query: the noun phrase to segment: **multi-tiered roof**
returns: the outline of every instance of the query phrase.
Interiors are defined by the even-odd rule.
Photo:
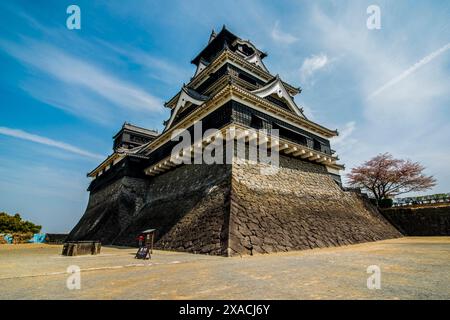
[[[202,120],[203,131],[213,128],[223,130],[231,126],[241,128],[247,133],[246,129],[279,129],[279,151],[291,156],[318,163],[327,167],[329,173],[337,178],[343,166],[336,163],[338,159],[330,147],[329,139],[337,135],[337,131],[328,129],[306,118],[301,107],[296,102],[294,98],[302,90],[285,82],[277,75],[272,75],[262,61],[268,55],[255,47],[250,41],[241,39],[229,31],[225,27],[218,33],[212,32],[207,45],[191,62],[196,66],[196,70],[189,83],[183,85],[180,91],[164,104],[170,111],[170,117],[164,122],[165,130],[155,138],[134,148],[117,150],[88,175],[94,179],[110,170],[116,173],[108,175],[120,176],[116,167],[124,168],[131,157],[139,159],[128,172],[150,176],[158,175],[177,166],[170,159],[172,148],[179,142],[171,141],[172,132],[178,129],[185,129],[192,132],[195,121]],[[192,141],[193,144],[208,143],[208,137],[203,141]],[[100,183],[94,180],[90,188]]]

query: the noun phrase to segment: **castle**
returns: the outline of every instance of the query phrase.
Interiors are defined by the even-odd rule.
[[[93,179],[89,186],[90,196],[86,212],[69,235],[69,240],[100,240],[103,244],[136,245],[135,237],[145,229],[153,228],[157,230],[155,247],[161,249],[230,256],[306,249],[318,247],[335,246],[399,237],[400,233],[380,215],[367,199],[358,193],[344,191],[341,185],[340,171],[344,168],[330,145],[330,138],[339,134],[308,119],[294,99],[302,90],[285,82],[277,75],[272,75],[262,61],[268,55],[254,46],[250,41],[239,38],[224,27],[219,33],[213,31],[206,46],[192,61],[197,70],[190,81],[164,105],[171,111],[162,133],[142,128],[126,123],[114,137],[114,152],[87,175]],[[181,129],[191,134],[190,149],[179,154],[183,158],[194,158],[198,149],[203,150],[215,140],[207,134],[212,128],[223,132],[229,128],[241,130],[239,136],[248,146],[253,140],[253,130],[277,131],[277,141],[269,148],[279,154],[278,168],[274,174],[262,174],[261,168],[268,165],[255,162],[234,160],[230,163],[198,164],[180,163],[174,160],[173,151],[178,142],[173,139],[173,134]],[[195,138],[194,127],[201,121],[201,138]]]

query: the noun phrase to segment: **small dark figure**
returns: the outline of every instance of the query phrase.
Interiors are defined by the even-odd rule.
[[[139,235],[137,239],[138,239],[139,247],[140,249],[143,245],[143,244],[145,237],[143,235]]]

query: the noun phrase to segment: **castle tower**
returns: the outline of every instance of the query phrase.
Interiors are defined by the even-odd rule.
[[[196,70],[190,82],[182,86],[179,92],[164,105],[171,111],[164,130],[159,136],[135,127],[135,131],[149,140],[126,148],[115,148],[114,153],[87,175],[93,179],[89,187],[90,197],[85,214],[69,236],[70,240],[100,240],[106,244],[131,245],[142,230],[153,228],[158,229],[156,247],[163,249],[223,255],[263,253],[341,245],[397,237],[401,236],[361,194],[343,191],[339,172],[344,168],[331,148],[329,139],[338,134],[336,130],[331,130],[306,118],[295,98],[302,90],[283,81],[280,76],[271,74],[262,61],[268,55],[254,46],[250,41],[239,38],[224,27],[219,33],[212,32],[206,47],[192,60]],[[277,132],[276,144],[272,143],[269,151],[279,153],[279,162],[275,174],[262,174],[265,165],[248,161],[234,161],[237,151],[233,149],[233,162],[208,164],[201,162],[197,164],[180,163],[179,158],[193,160],[213,143],[218,133],[225,135],[230,130],[238,133],[236,139],[243,139],[249,146],[255,138],[253,131],[263,129],[267,132]],[[188,148],[174,156],[174,149],[180,142],[174,138],[181,129],[189,134]],[[134,130],[129,124],[125,129]]]

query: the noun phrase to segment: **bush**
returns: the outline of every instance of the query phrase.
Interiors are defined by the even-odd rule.
[[[13,240],[13,244],[29,243],[27,242],[33,237],[33,233],[31,232],[27,232],[25,233],[13,233],[12,236]]]
[[[0,212],[0,233],[40,233],[42,226],[33,223],[28,221],[23,220],[19,214],[15,214],[14,216],[8,214],[4,212]]]
[[[393,199],[385,198],[380,200],[379,199],[378,206],[381,208],[389,208],[393,206]]]
[[[4,236],[0,234],[0,244],[7,244],[8,243],[4,237]]]

